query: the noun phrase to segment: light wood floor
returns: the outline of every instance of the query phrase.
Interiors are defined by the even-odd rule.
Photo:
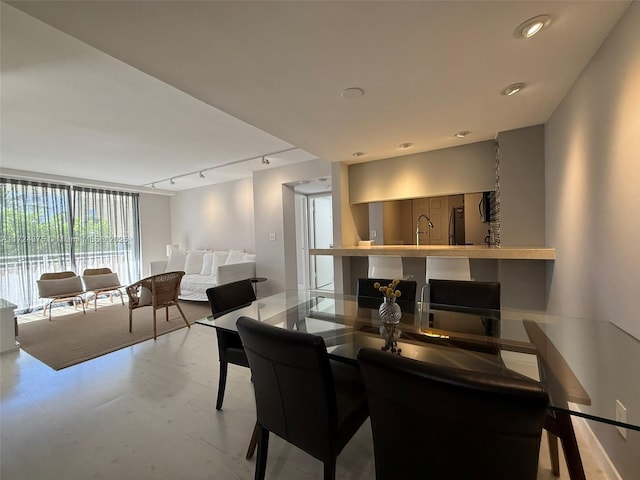
[[[9,352],[0,356],[1,379],[0,476],[1,480],[76,479],[172,479],[253,479],[255,460],[247,461],[244,456],[255,419],[255,407],[248,369],[230,365],[225,402],[222,412],[214,409],[217,388],[218,368],[215,333],[211,328],[197,325],[189,330],[183,329],[60,371],[54,371],[23,351]],[[322,464],[272,435],[269,454],[267,479],[301,480],[322,478]],[[337,478],[342,479],[374,479],[374,463],[370,426],[367,421],[338,458]],[[576,425],[588,479],[614,479],[599,451],[592,443],[582,421]],[[546,447],[543,442],[538,479],[552,479]],[[560,479],[568,479],[564,464]]]

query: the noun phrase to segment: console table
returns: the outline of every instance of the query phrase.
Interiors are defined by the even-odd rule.
[[[15,350],[19,348],[19,344],[16,340],[16,321],[14,311],[17,306],[9,301],[0,298],[0,353],[3,353]]]

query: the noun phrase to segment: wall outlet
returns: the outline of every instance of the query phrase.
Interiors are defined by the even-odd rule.
[[[616,400],[616,421],[627,423],[627,408],[618,400]],[[627,438],[627,429],[623,427],[616,426],[617,429],[621,436],[626,440]]]
[[[276,239],[276,233],[274,232],[270,232],[269,235],[269,241],[275,241]]]
[[[375,239],[377,235],[377,231],[375,230],[371,230],[371,234],[370,237],[371,239]]]

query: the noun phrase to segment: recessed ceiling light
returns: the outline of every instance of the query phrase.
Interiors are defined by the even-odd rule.
[[[204,179],[205,177],[204,173],[205,172],[201,171],[199,173],[199,178]]]
[[[511,96],[519,92],[525,87],[525,83],[516,83],[508,86],[503,89],[500,93],[503,95],[507,96]]]
[[[462,138],[466,137],[470,132],[471,131],[460,131],[456,133],[455,132],[455,137]]]
[[[513,33],[516,38],[530,38],[540,32],[541,30],[549,25],[551,21],[551,17],[548,15],[540,15],[525,21],[516,28]]]
[[[357,151],[359,152],[355,152],[351,155],[354,157],[360,157],[365,155],[364,152],[363,152]]]
[[[175,181],[172,177],[170,180],[170,183],[171,185],[175,185]]]
[[[407,143],[403,143],[399,145],[398,144],[398,148],[402,149],[406,149],[411,147],[413,144],[408,142]]]
[[[363,96],[365,92],[362,88],[356,87],[350,87],[341,92],[341,98],[344,100],[350,100],[357,99]]]

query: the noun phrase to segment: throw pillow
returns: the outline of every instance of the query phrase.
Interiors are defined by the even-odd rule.
[[[165,271],[167,272],[178,271],[183,271],[185,267],[185,263],[186,255],[183,250],[179,250],[173,249],[175,250],[171,250]]]
[[[149,288],[145,287],[141,287],[139,291],[139,306],[152,305],[153,301],[152,296],[152,292]]]
[[[200,274],[202,269],[203,257],[203,251],[189,251],[186,256],[185,269],[185,274]]]
[[[231,264],[238,263],[242,261],[244,255],[244,251],[242,250],[230,250],[227,258],[225,264]]]
[[[217,274],[217,266],[224,265],[229,255],[229,251],[213,251],[213,258],[211,275],[214,276]]]
[[[202,267],[200,273],[200,275],[206,276],[210,276],[212,273],[213,258],[213,254],[212,252],[208,252],[203,254]]]
[[[244,253],[243,257],[241,261],[244,262],[255,262],[256,260],[256,254]]]

